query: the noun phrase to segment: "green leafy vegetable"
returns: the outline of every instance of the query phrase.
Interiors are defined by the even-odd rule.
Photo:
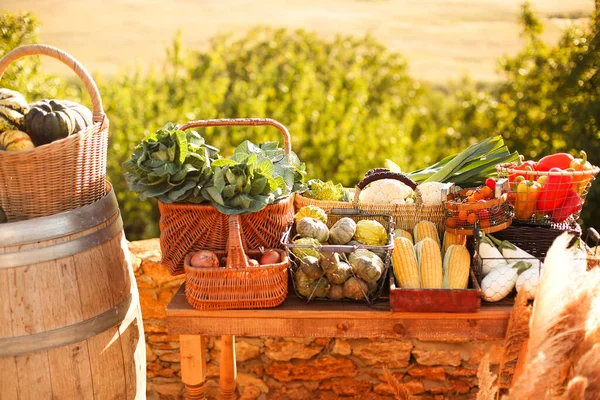
[[[318,179],[315,179],[308,181],[308,189],[302,194],[306,197],[318,200],[339,201],[348,201],[348,196],[347,196],[343,187],[340,183],[335,184],[331,181],[324,182]]]
[[[124,175],[130,190],[137,192],[142,201],[153,196],[166,203],[179,202],[200,202],[206,199],[201,194],[202,187],[209,182],[212,176],[211,163],[219,158],[217,149],[206,144],[203,137],[195,131],[180,131],[178,125],[170,123],[154,133],[146,136],[143,140],[134,150],[131,159],[123,163]]]
[[[259,211],[269,204],[296,191],[303,190],[306,186],[304,182],[305,165],[300,162],[295,154],[286,155],[283,149],[278,148],[278,142],[268,142],[256,145],[248,140],[238,146],[230,159],[221,159],[213,162],[212,167],[214,174],[213,178],[202,191],[203,196],[209,200],[214,207],[224,214],[246,214]]]
[[[503,163],[514,162],[518,160],[519,156],[517,152],[511,153],[505,145],[502,136],[495,136],[486,139],[469,147],[460,153],[445,158],[431,166],[406,174],[417,183],[434,182],[452,182],[464,187],[472,187],[480,185],[489,177],[496,173],[495,165]],[[386,160],[386,167],[395,172],[401,172],[400,168],[397,164],[390,160]]]

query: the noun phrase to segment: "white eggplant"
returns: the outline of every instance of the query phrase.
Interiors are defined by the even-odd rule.
[[[507,296],[512,291],[516,284],[519,273],[531,267],[530,263],[521,261],[508,264],[505,263],[492,269],[483,279],[481,283],[482,295],[483,299],[489,302],[496,302],[501,300]]]
[[[482,260],[482,276],[486,277],[485,276],[490,273],[494,269],[506,265],[506,261],[500,251],[495,247],[493,242],[484,234],[479,242],[478,253]]]
[[[521,290],[525,290],[528,300],[534,299],[537,291],[538,286],[540,281],[541,269],[534,265],[528,269],[520,274],[517,279],[516,284],[516,289],[519,293]]]
[[[537,258],[532,255],[514,244],[506,240],[501,241],[489,234],[488,237],[497,247],[505,259],[509,262],[515,262],[522,261],[532,263],[532,267],[535,267],[539,269],[543,267],[543,264],[540,259]]]

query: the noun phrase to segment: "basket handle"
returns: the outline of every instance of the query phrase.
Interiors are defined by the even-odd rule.
[[[245,268],[249,268],[249,264],[245,254],[241,234],[241,216],[238,214],[234,215],[229,215],[228,222],[229,231],[228,235],[227,252],[227,263],[226,268],[237,268],[241,267]]]
[[[397,180],[405,184],[415,191],[417,198],[416,204],[421,204],[422,200],[420,192],[417,187],[418,187],[417,183],[406,175],[401,173],[393,172],[387,169],[379,168],[368,171],[365,176],[356,186],[353,202],[355,208],[358,204],[359,196],[361,191],[372,182],[378,181],[384,179],[392,179]]]
[[[231,126],[263,126],[268,125],[276,127],[283,135],[284,143],[284,150],[287,155],[291,155],[291,137],[287,128],[282,124],[272,119],[264,118],[234,118],[230,119],[217,119],[190,121],[179,128],[183,130],[200,127]]]
[[[69,54],[57,48],[51,46],[39,44],[21,46],[14,49],[7,53],[0,61],[0,79],[10,64],[18,59],[26,56],[39,55],[45,55],[57,59],[72,69],[82,81],[91,99],[92,103],[93,123],[105,121],[105,115],[100,94],[95,82],[85,67]]]

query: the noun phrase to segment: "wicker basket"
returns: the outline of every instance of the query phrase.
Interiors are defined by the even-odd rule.
[[[202,249],[211,249],[215,251],[226,251],[229,234],[229,224],[227,215],[221,213],[215,208],[207,204],[173,203],[168,204],[159,202],[160,220],[160,243],[162,254],[162,265],[166,266],[172,275],[184,273],[184,261],[187,254]],[[255,249],[262,247],[269,248],[280,247],[281,236],[294,216],[293,196],[288,196],[275,203],[268,205],[261,211],[241,216],[241,234],[248,248]],[[280,130],[284,139],[284,147],[286,154],[291,154],[291,144],[289,132],[286,127],[274,120],[254,118],[250,119],[225,119],[193,121],[180,127],[184,130],[199,127],[224,126],[252,126],[271,125]]]
[[[337,209],[355,209],[365,213],[378,214],[388,214],[392,216],[396,228],[412,231],[415,225],[422,220],[427,220],[433,222],[436,226],[440,234],[444,231],[444,209],[441,204],[433,206],[423,204],[420,191],[418,185],[404,174],[399,173],[395,173],[385,169],[375,169],[366,173],[362,181],[357,184],[356,188],[352,189],[347,189],[353,193],[353,202],[329,201],[315,200],[296,194],[295,204],[296,210],[307,205],[314,205],[319,207],[326,211]],[[415,191],[417,199],[415,203],[402,205],[380,204],[369,204],[359,203],[360,192],[371,183],[383,179],[393,179],[398,180],[407,185]]]
[[[540,213],[538,209],[539,202],[536,204],[527,205],[527,201],[528,197],[525,191],[523,203],[525,207],[532,210],[533,214],[530,218],[526,219],[519,216],[519,212],[515,212],[515,218],[524,223],[531,225],[549,226],[555,229],[566,230],[578,220],[587,195],[596,175],[600,172],[600,168],[594,166],[591,171],[566,171],[556,172],[532,171],[515,169],[516,164],[512,163],[500,164],[496,166],[497,173],[499,178],[507,178],[511,181],[520,175],[532,180],[537,180],[541,177],[545,177],[544,179],[557,176],[564,177],[568,182],[564,184],[558,184],[554,186],[556,192],[556,196],[562,196],[562,198],[557,198],[558,203],[564,201],[565,197],[564,191],[571,188],[576,192],[580,200],[580,206],[573,212],[566,211],[562,213],[562,204],[555,207],[550,211],[545,213]],[[509,197],[510,204],[514,206],[518,200],[517,185],[511,185]],[[556,213],[558,216],[554,222],[550,215]],[[559,214],[563,214],[562,218]]]
[[[100,95],[95,83],[85,68],[70,55],[58,49],[43,45],[27,45],[15,49],[5,55],[0,61],[0,77],[12,62],[23,57],[33,55],[45,55],[57,59],[70,67],[83,82],[92,100],[93,124],[77,133],[53,142],[30,150],[15,152],[0,151],[0,207],[4,210],[9,222],[47,216],[82,207],[92,203],[105,196],[106,162],[108,131],[108,120],[105,116]]]
[[[282,262],[254,267],[250,266],[247,259],[241,235],[240,223],[241,217],[237,215],[230,215],[228,219],[228,234],[229,238],[227,252],[216,252],[221,259],[226,253],[227,257],[224,267],[214,268],[199,268],[191,267],[189,263],[192,253],[187,255],[185,261],[186,284],[185,290],[186,299],[192,307],[201,310],[252,309],[275,307],[283,303],[287,295],[288,289],[288,268],[290,263],[285,251],[279,250]],[[248,251],[249,256],[260,256],[260,251]]]

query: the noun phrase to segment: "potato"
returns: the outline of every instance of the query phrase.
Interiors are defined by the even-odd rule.
[[[192,255],[190,262],[190,266],[198,268],[219,268],[219,260],[216,254],[211,251],[205,250],[201,250]]]

